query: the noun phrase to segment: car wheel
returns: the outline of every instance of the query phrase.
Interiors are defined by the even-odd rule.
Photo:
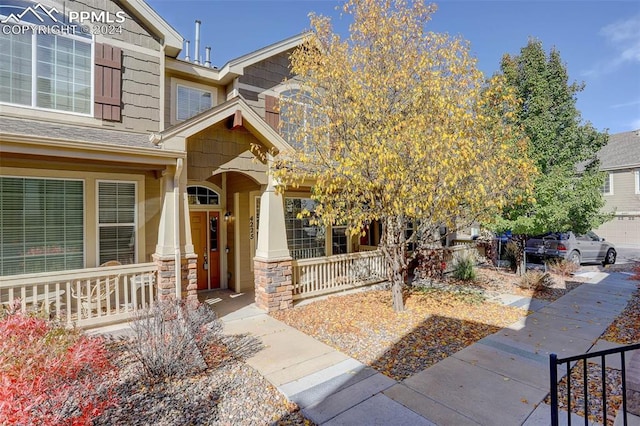
[[[581,261],[580,257],[580,253],[574,250],[574,251],[571,252],[568,257],[567,260],[577,265],[580,265]]]
[[[616,260],[617,254],[615,250],[613,249],[609,249],[607,252],[606,256],[603,263],[606,265],[607,264],[614,264]]]

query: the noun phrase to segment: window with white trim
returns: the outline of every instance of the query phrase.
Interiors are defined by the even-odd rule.
[[[220,196],[217,192],[204,186],[197,185],[187,186],[188,201],[190,205],[219,205]]]
[[[640,170],[636,170],[634,173],[635,189],[635,194],[640,194]]]
[[[71,180],[13,177],[0,177],[0,275],[4,276],[30,273],[49,272],[71,269],[84,268],[84,182],[80,180]]]
[[[136,262],[136,245],[137,241],[136,230],[136,184],[131,182],[98,181],[98,253],[99,265],[108,261],[116,260],[123,264],[131,264]]]
[[[176,119],[180,121],[186,120],[213,107],[213,99],[212,92],[203,90],[197,88],[180,85],[177,85],[176,108]]]
[[[312,128],[319,120],[317,111],[313,111],[317,103],[309,94],[298,89],[293,89],[284,91],[280,95],[280,132],[282,136],[287,142],[293,146],[301,146],[303,141],[303,135],[309,131],[302,132],[307,127]]]
[[[85,114],[90,114],[93,90],[92,77],[92,38],[79,34],[54,35],[31,32],[15,34],[5,29],[11,29],[14,25],[0,25],[0,102],[18,105]]]
[[[613,173],[608,173],[605,179],[604,185],[601,189],[602,194],[605,195],[613,195]]]
[[[285,222],[288,246],[292,257],[295,259],[311,258],[325,256],[325,243],[326,233],[324,227],[311,223],[315,208],[316,203],[312,200],[307,198],[293,198],[287,197],[285,200]],[[302,212],[309,212],[311,216],[304,216]]]

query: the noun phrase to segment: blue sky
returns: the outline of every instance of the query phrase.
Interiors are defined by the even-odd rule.
[[[517,54],[531,36],[540,39],[547,51],[553,46],[557,48],[568,68],[571,80],[586,83],[585,90],[578,95],[578,105],[584,121],[590,121],[599,130],[609,129],[609,133],[640,129],[640,2],[634,1],[459,1],[445,0],[437,3],[439,9],[429,25],[431,30],[461,36],[470,41],[472,52],[478,59],[480,69],[488,76],[499,70],[500,59],[504,53]],[[290,1],[150,0],[146,1],[186,39],[191,40],[192,55],[194,43],[194,20],[201,19],[201,56],[205,46],[212,46],[212,63],[220,67],[229,60],[304,31],[309,28],[308,12],[333,16],[335,31],[347,35],[348,22],[341,18],[335,8],[343,2],[333,1]]]

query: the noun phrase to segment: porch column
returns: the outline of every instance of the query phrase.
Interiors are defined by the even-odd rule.
[[[182,289],[186,287],[189,295],[188,299],[197,298],[194,291],[197,287],[196,268],[196,258],[191,241],[186,192],[186,173],[182,173],[183,163],[179,160],[176,166],[168,167],[163,176],[163,184],[164,192],[162,210],[158,231],[158,239],[155,252],[152,257],[158,268],[158,298],[161,300],[181,298]]]
[[[258,307],[269,312],[291,308],[293,304],[292,261],[288,248],[284,215],[283,197],[276,193],[273,178],[269,175],[267,188],[261,196],[259,227],[256,255],[254,261],[255,299]],[[269,165],[272,165],[273,157],[269,153],[268,158]]]

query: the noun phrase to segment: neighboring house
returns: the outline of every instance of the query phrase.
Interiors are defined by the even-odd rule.
[[[607,144],[597,154],[600,161],[600,169],[608,174],[602,191],[606,203],[604,208],[605,212],[614,212],[614,218],[601,226],[595,231],[598,235],[616,244],[631,244],[640,245],[640,130],[611,134]]]
[[[92,281],[91,276],[77,271],[86,268],[97,277],[108,273],[98,267],[111,260],[124,264],[116,281],[136,287],[130,297],[140,297],[141,274],[158,271],[156,284],[160,297],[195,295],[198,290],[228,288],[240,293],[255,290],[258,306],[271,310],[292,306],[293,281],[310,275],[296,269],[295,260],[359,251],[359,244],[375,244],[375,235],[365,241],[347,240],[342,229],[318,228],[297,217],[297,212],[314,207],[306,187],[282,196],[276,193],[266,171],[273,154],[290,147],[280,134],[279,127],[278,98],[288,93],[282,82],[289,77],[289,53],[303,41],[303,35],[295,36],[233,60],[218,69],[210,65],[208,48],[202,62],[197,22],[195,60],[177,59],[185,43],[181,36],[142,0],[63,2],[40,1],[40,8],[25,9],[34,2],[14,0],[0,7],[0,154],[0,299],[4,302],[19,294],[41,302],[40,290],[54,294],[57,308],[74,303],[69,294]],[[92,16],[86,26],[100,31],[68,31],[54,35],[37,32],[21,33],[11,28],[65,23],[70,14]],[[44,283],[46,290],[33,287],[35,293],[6,293],[14,283]],[[113,300],[116,311],[131,301]],[[111,17],[111,25],[95,21]],[[97,317],[105,310],[99,306]]]

